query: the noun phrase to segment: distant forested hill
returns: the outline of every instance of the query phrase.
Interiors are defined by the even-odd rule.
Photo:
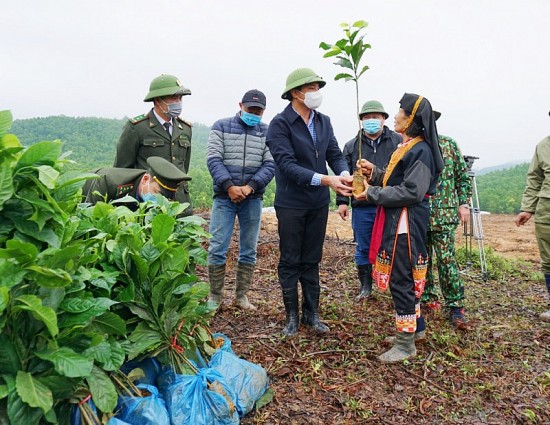
[[[529,163],[525,163],[506,169],[492,172],[476,177],[480,206],[482,210],[494,213],[502,213],[515,214],[519,212],[522,196],[525,188],[527,172],[529,167]]]
[[[126,120],[86,117],[51,116],[51,117],[15,120],[11,132],[19,138],[24,145],[30,145],[39,141],[60,139],[64,144],[64,151],[73,151],[69,158],[76,162],[75,168],[85,171],[101,167],[112,166],[114,160],[116,144]],[[497,213],[517,213],[520,207],[521,197],[524,190],[528,164],[522,164],[506,169],[492,172],[476,177],[481,210]],[[210,128],[201,124],[193,124],[192,156],[189,174],[192,176],[191,191],[193,203],[196,208],[210,208],[212,201],[212,181],[206,166],[206,145]],[[264,197],[264,206],[273,206],[275,185],[272,181]]]

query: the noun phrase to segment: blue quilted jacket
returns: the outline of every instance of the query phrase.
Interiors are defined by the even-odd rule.
[[[262,197],[266,187],[273,178],[275,170],[275,164],[266,143],[267,124],[261,123],[253,127],[245,125],[240,117],[240,112],[234,116],[216,121],[213,125],[207,142],[207,165],[213,180],[214,197],[228,197],[227,191],[230,186],[250,185],[255,192],[248,197]]]

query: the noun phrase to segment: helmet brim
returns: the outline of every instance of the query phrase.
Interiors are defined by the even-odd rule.
[[[282,99],[288,99],[288,95],[291,90],[309,84],[314,83],[318,83],[320,88],[322,88],[326,85],[326,81],[324,81],[321,77],[315,76],[308,76],[293,82],[286,87],[285,90],[281,96]]]
[[[190,89],[182,87],[176,89],[172,87],[164,88],[155,90],[151,90],[144,99],[144,102],[148,102],[153,100],[154,98],[177,95],[181,94],[182,96],[191,95]]]

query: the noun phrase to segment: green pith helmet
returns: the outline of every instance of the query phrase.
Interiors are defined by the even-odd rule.
[[[370,113],[378,113],[382,114],[385,118],[386,120],[389,116],[389,114],[384,110],[383,106],[380,101],[375,100],[371,100],[369,101],[368,101],[363,105],[359,114],[359,118],[360,120],[363,115]]]
[[[185,95],[191,95],[191,91],[187,88],[185,88],[177,77],[169,74],[161,74],[161,75],[152,80],[150,84],[150,88],[148,93],[144,100],[146,102],[151,101],[155,98],[165,96],[170,96],[178,94]]]
[[[321,88],[325,86],[326,82],[312,70],[308,68],[298,68],[290,73],[287,78],[286,83],[286,87],[281,97],[284,99],[292,100],[289,97],[290,90],[300,87],[306,84],[315,83],[319,83],[319,87]]]

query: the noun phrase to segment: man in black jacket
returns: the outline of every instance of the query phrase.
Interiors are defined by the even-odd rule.
[[[361,139],[361,158],[366,159],[380,168],[385,168],[393,152],[402,140],[401,136],[384,125],[388,116],[379,100],[370,100],[364,104],[359,114],[362,128],[354,138],[345,144],[343,153],[351,174],[356,168],[356,164],[359,158],[359,142]],[[361,201],[351,198],[351,205],[353,209],[352,220],[352,227],[356,244],[355,258],[360,282],[360,291],[355,300],[360,301],[370,296],[372,292],[372,266],[369,260],[369,254],[370,244],[376,211],[376,206],[365,200]],[[350,198],[342,196],[337,196],[338,211],[341,218],[345,221],[349,214],[348,207]]]
[[[327,83],[309,68],[298,68],[288,76],[282,98],[289,100],[289,105],[271,121],[267,135],[267,143],[276,164],[275,176],[277,185],[275,199],[280,245],[280,256],[278,271],[286,313],[286,323],[283,332],[284,336],[293,336],[298,330],[299,322],[297,282],[301,282],[303,298],[301,323],[320,333],[328,332],[329,328],[321,321],[319,313],[320,286],[319,277],[319,264],[321,260],[330,200],[330,187],[343,196],[351,196],[351,176],[335,137],[329,117],[316,111],[322,100],[319,90]],[[336,175],[328,175],[327,164],[333,171]]]

